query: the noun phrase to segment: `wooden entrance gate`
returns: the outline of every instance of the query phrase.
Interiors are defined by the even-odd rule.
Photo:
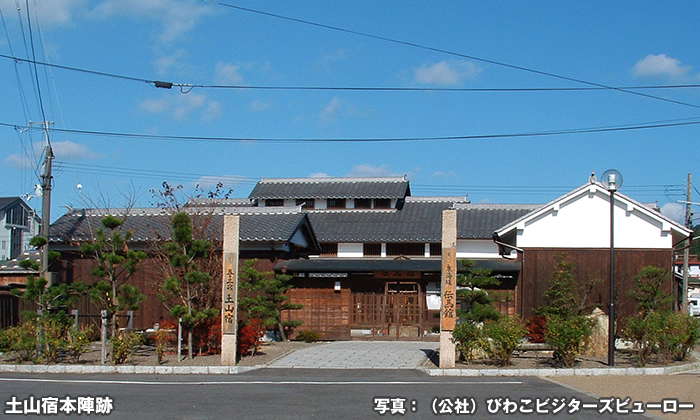
[[[423,337],[424,330],[427,319],[427,314],[425,293],[419,283],[409,282],[387,282],[383,294],[375,293],[352,293],[352,300],[351,329],[370,330],[373,336],[379,336],[390,337],[395,339],[413,337]]]

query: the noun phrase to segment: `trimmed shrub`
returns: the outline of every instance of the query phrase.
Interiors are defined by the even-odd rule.
[[[122,364],[126,363],[142,343],[142,336],[139,334],[132,331],[120,331],[119,333],[110,339],[112,346],[112,360],[114,364]]]
[[[554,348],[554,357],[555,361],[560,361],[566,367],[573,367],[575,363],[576,358],[584,352],[588,345],[592,332],[591,320],[582,315],[568,317],[554,316],[549,317],[547,323],[545,337],[545,342]]]
[[[456,349],[461,358],[467,363],[471,364],[474,359],[476,350],[481,347],[481,329],[476,324],[469,322],[463,322],[456,326],[452,333],[453,338],[452,338],[456,345]]]
[[[319,341],[322,337],[321,333],[317,331],[311,330],[303,330],[298,333],[297,338],[298,341],[303,341],[307,343],[311,343]]]
[[[520,343],[522,339],[526,335],[527,331],[515,317],[503,316],[495,321],[486,322],[483,327],[482,334],[484,338],[481,341],[482,346],[491,362],[502,367],[509,365],[513,353]]]

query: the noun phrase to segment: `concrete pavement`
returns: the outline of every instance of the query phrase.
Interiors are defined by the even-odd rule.
[[[332,369],[416,369],[439,347],[438,343],[431,342],[345,341],[319,345],[296,351],[277,360],[267,366],[271,368],[309,368]]]

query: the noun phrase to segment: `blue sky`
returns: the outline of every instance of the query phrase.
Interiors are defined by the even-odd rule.
[[[192,191],[197,183],[207,190],[221,179],[236,197],[246,197],[259,177],[356,176],[408,175],[414,195],[468,195],[473,202],[545,203],[586,182],[590,173],[615,168],[625,176],[622,192],[642,202],[658,201],[661,207],[684,199],[686,176],[694,172],[700,125],[700,87],[639,89],[646,86],[700,85],[699,6],[696,2],[527,2],[311,1],[83,0],[0,0],[3,19],[0,35],[0,78],[4,87],[0,100],[0,161],[0,196],[31,194],[39,181],[44,137],[38,126],[23,131],[30,121],[52,120],[50,138],[56,155],[52,219],[59,217],[68,206],[123,205],[129,196],[142,206],[154,202],[151,192],[166,181]],[[570,133],[564,131],[620,127],[641,127],[670,123],[693,124],[629,130]],[[225,88],[160,89],[142,80]],[[427,88],[414,90],[269,89],[271,88]],[[628,89],[555,90],[595,87]],[[530,133],[553,133],[557,135],[521,136]],[[44,114],[37,98],[40,90]]]

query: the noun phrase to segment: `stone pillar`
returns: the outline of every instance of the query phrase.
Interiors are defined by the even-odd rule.
[[[442,216],[442,261],[441,294],[442,299],[440,316],[441,320],[440,347],[440,358],[439,362],[440,368],[451,368],[455,367],[456,357],[456,347],[452,337],[452,332],[456,325],[456,275],[457,271],[456,262],[456,252],[457,236],[456,232],[457,220],[457,210],[444,210]]]
[[[221,365],[227,366],[231,366],[236,364],[237,343],[238,281],[239,251],[239,242],[240,220],[238,215],[224,215],[223,250],[223,270],[222,293],[222,308],[221,312],[222,322],[221,349]]]

